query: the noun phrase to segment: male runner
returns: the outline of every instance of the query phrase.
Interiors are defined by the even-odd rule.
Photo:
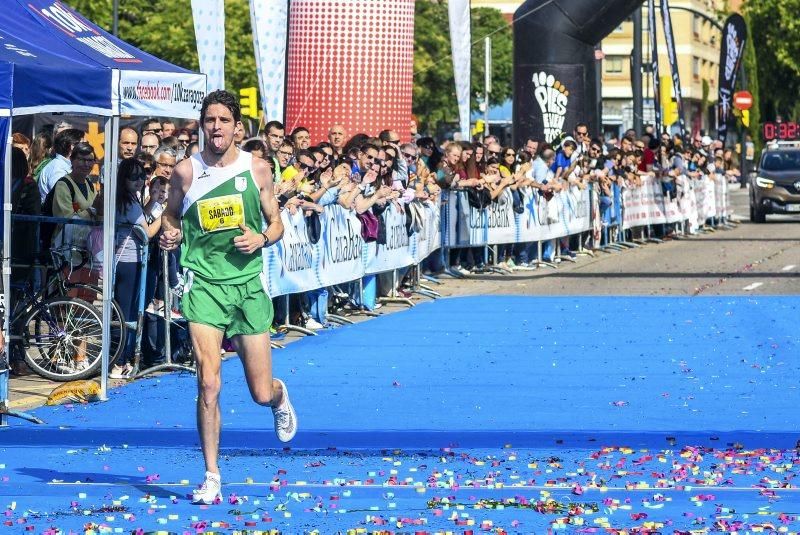
[[[171,251],[181,245],[181,264],[186,271],[186,285],[183,297],[183,315],[187,320],[196,361],[198,382],[197,421],[206,471],[204,483],[193,494],[193,503],[211,504],[221,499],[221,481],[218,460],[221,419],[219,401],[221,386],[221,364],[220,349],[224,333],[231,339],[241,359],[252,400],[259,404],[272,407],[275,428],[279,441],[288,442],[296,434],[297,420],[285,384],[272,376],[269,330],[273,317],[271,301],[266,292],[262,264],[261,249],[280,240],[283,230],[270,169],[266,162],[238,149],[233,143],[236,132],[242,128],[240,107],[234,96],[226,91],[213,91],[202,102],[201,118],[206,144],[202,152],[180,162],[175,168],[171,179],[167,207],[162,217],[163,233],[159,241],[162,249]]]

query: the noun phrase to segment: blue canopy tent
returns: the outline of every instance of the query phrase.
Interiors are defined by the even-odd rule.
[[[0,13],[0,118],[0,167],[4,173],[3,190],[3,285],[5,306],[10,307],[10,290],[11,148],[12,121],[14,116],[36,113],[60,112],[88,113],[107,116],[112,115],[111,80],[111,71],[98,65],[94,65],[79,53],[62,43],[30,43],[31,36],[42,35],[40,24],[26,12],[11,5],[4,5]],[[8,369],[0,369],[0,425],[6,425]],[[9,311],[6,315],[4,329],[8,330]],[[87,79],[96,82],[87,84]]]
[[[45,31],[43,38],[50,40],[56,39],[74,49],[96,64],[112,69],[114,77],[111,89],[115,112],[125,115],[140,116],[163,116],[192,119],[199,118],[200,107],[206,92],[206,75],[193,72],[174,65],[149,54],[110,34],[58,0],[12,0],[13,3],[25,9],[41,24]]]

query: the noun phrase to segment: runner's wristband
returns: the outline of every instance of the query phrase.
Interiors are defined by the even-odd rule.
[[[261,247],[267,247],[270,245],[270,241],[267,235],[267,231],[266,230],[261,232],[262,237],[264,237],[265,241],[264,245]]]

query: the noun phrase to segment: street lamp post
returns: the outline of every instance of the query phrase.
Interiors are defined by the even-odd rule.
[[[112,32],[114,36],[118,36],[119,12],[119,0],[113,0],[112,15]]]
[[[633,126],[636,133],[637,137],[641,136],[643,127],[643,105],[642,82],[642,10],[639,6],[633,13],[633,57],[631,66],[632,70],[632,90],[635,97],[633,103]]]

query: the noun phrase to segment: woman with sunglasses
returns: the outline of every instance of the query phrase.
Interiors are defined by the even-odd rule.
[[[516,158],[516,153],[514,149],[510,147],[504,147],[501,152],[502,156],[500,163],[499,169],[502,176],[511,176],[515,173],[517,165]]]
[[[146,232],[148,239],[152,238],[159,232],[161,225],[161,218],[150,219],[146,216],[143,201],[144,190],[147,175],[142,164],[133,157],[122,161],[119,166],[116,202],[116,220],[117,224],[116,239],[114,296],[120,306],[126,322],[135,321],[138,316],[139,305],[138,300],[141,279],[145,274],[141,265],[143,248],[149,244],[142,243],[133,230],[134,225],[142,227]],[[110,378],[127,378],[132,371],[133,345],[135,333],[129,331],[127,340],[119,358],[109,374]]]

